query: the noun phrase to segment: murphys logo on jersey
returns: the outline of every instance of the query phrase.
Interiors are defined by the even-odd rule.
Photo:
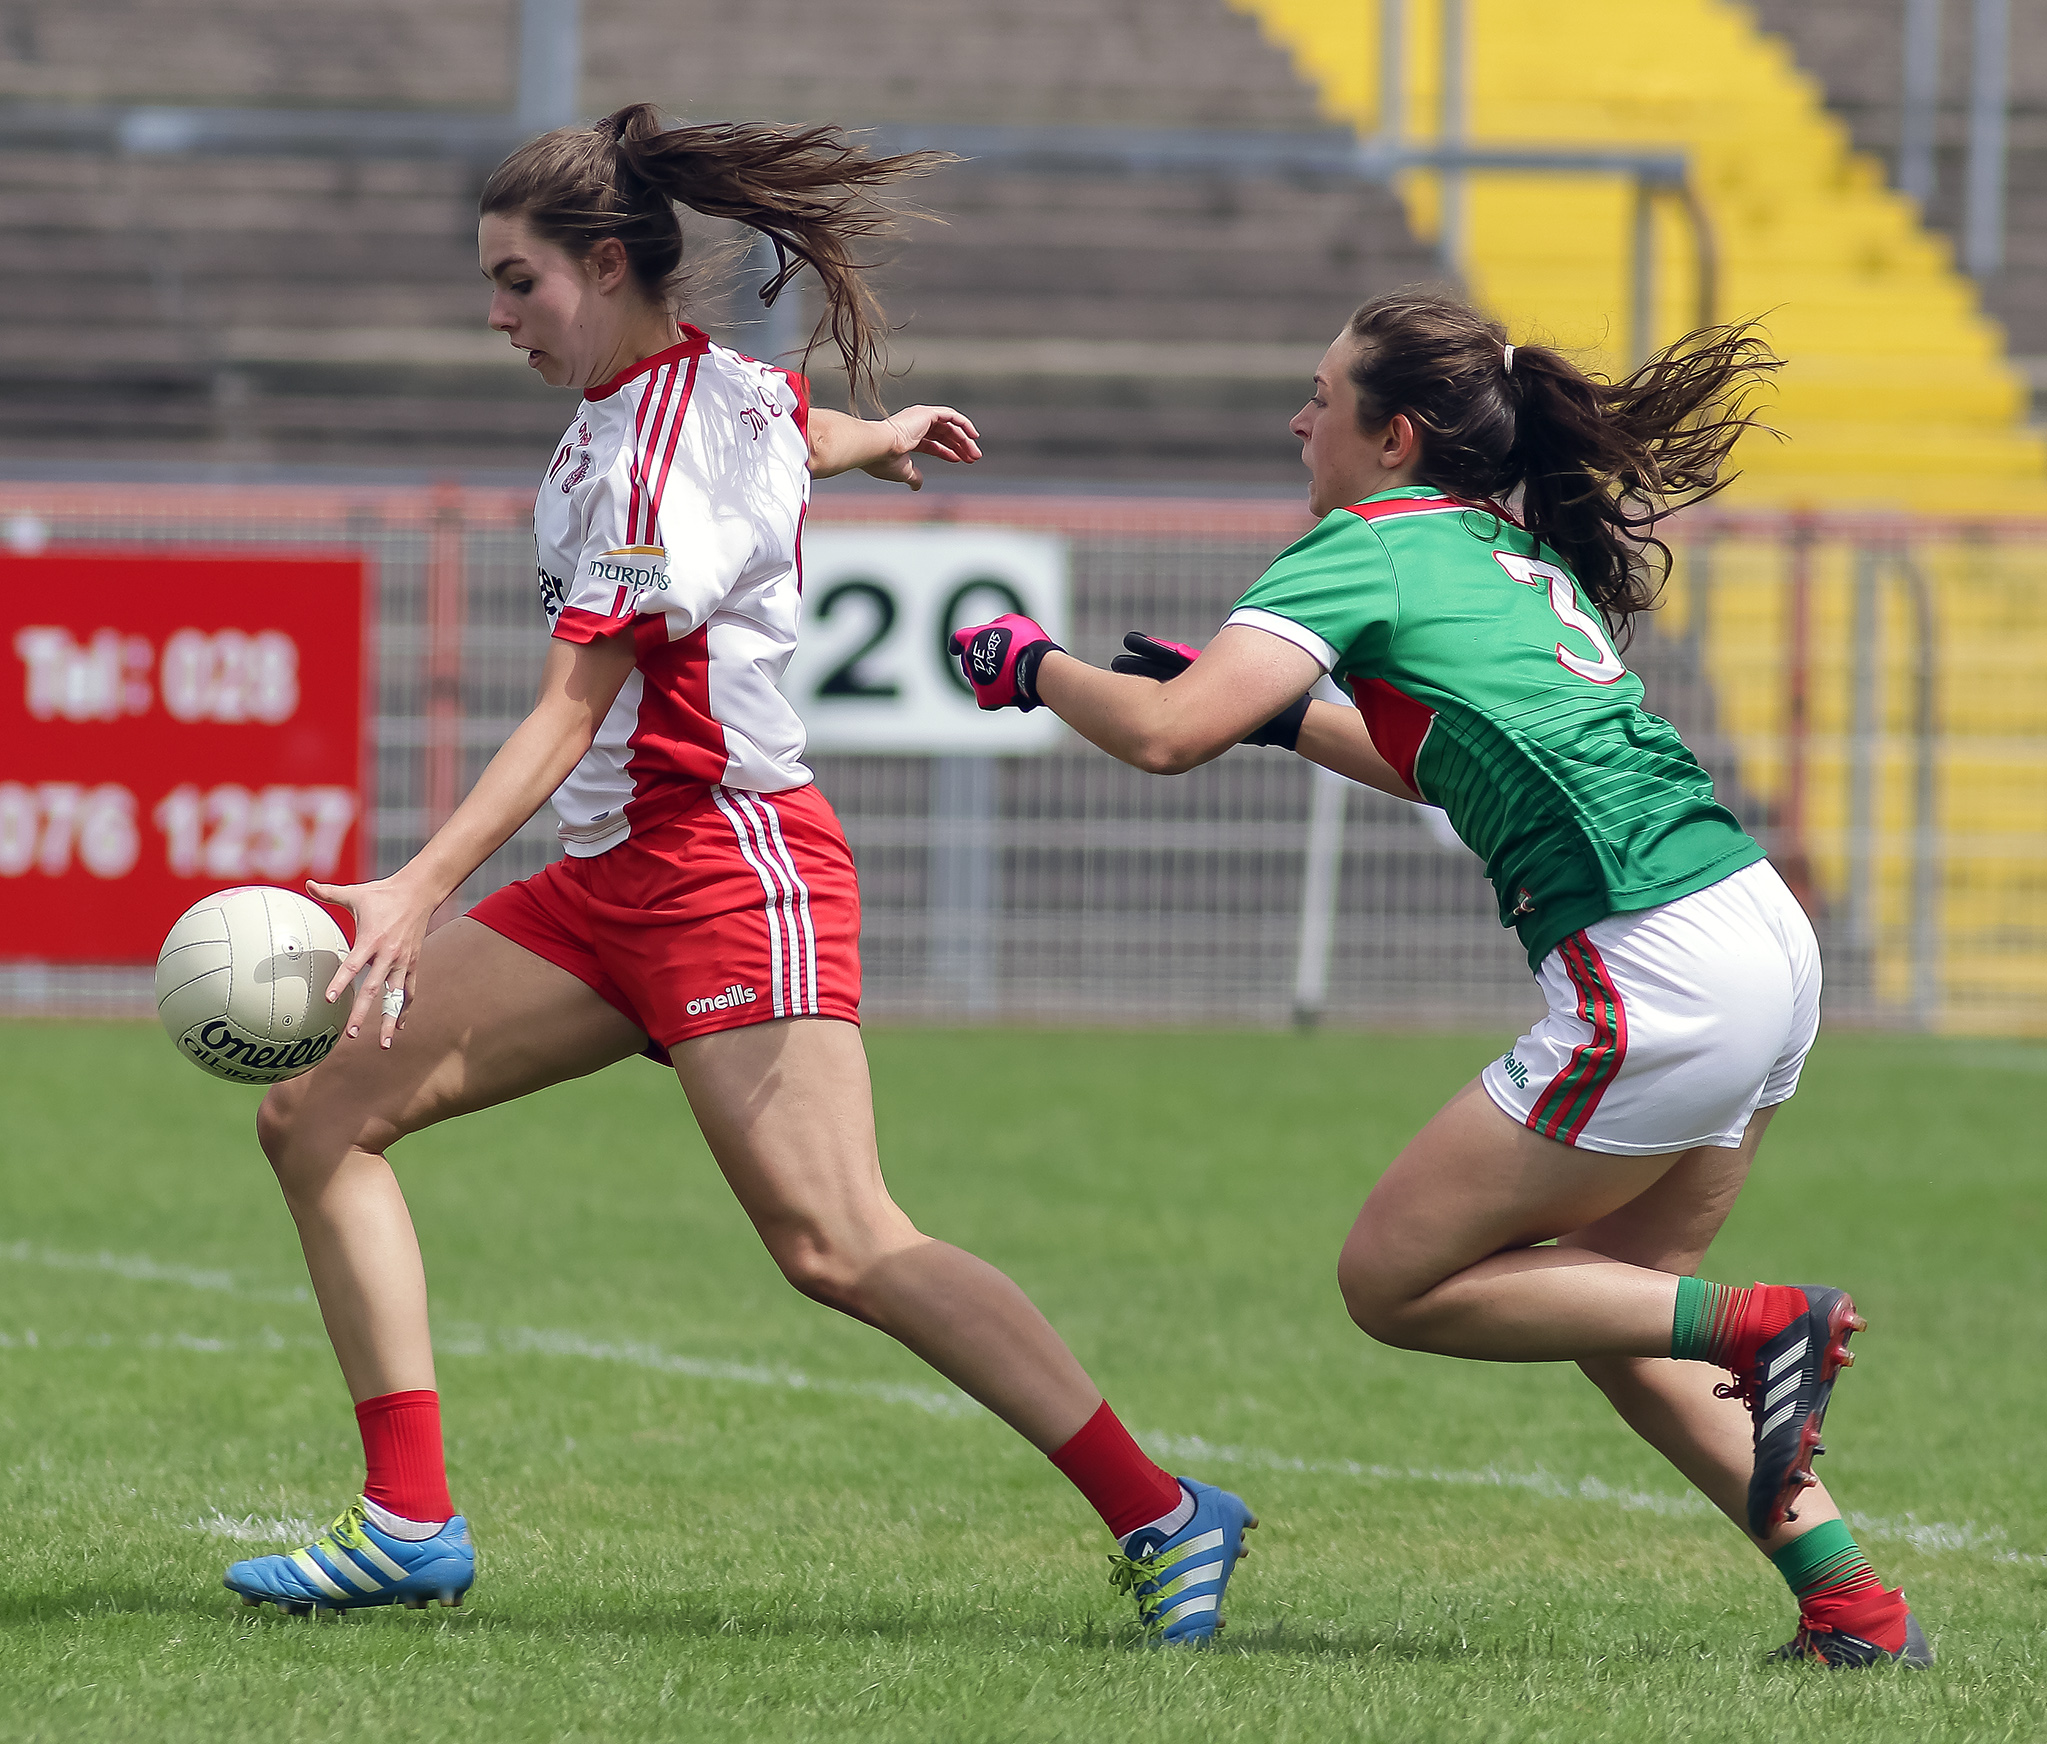
[[[665,547],[657,545],[633,545],[608,551],[588,561],[591,580],[612,585],[616,590],[607,615],[612,618],[624,617],[636,611],[640,601],[646,593],[666,590],[668,583],[665,567]]]

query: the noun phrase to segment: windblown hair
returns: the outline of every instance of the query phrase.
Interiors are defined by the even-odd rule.
[[[1652,608],[1671,564],[1669,548],[1656,534],[1657,522],[1677,508],[1712,496],[1736,476],[1721,471],[1737,438],[1759,422],[1749,406],[1752,391],[1782,364],[1751,322],[1706,327],[1681,338],[1618,383],[1587,374],[1560,351],[1541,344],[1517,345],[1506,368],[1506,328],[1451,297],[1422,290],[1385,295],[1357,309],[1346,330],[1360,345],[1351,370],[1361,427],[1373,432],[1404,411],[1420,437],[1419,479],[1457,498],[1505,504],[1518,493],[1521,523],[1564,560],[1616,635],[1625,640],[1633,614]]]
[[[817,272],[827,305],[811,335],[805,361],[827,331],[847,370],[854,403],[874,399],[887,332],[884,314],[862,275],[871,263],[855,257],[861,244],[893,233],[900,213],[877,197],[877,189],[956,161],[942,153],[918,152],[875,158],[831,127],[787,128],[727,123],[665,128],[654,106],[633,103],[587,128],[559,128],[520,147],[494,170],[480,196],[479,213],[523,216],[537,234],[581,259],[608,236],[621,241],[635,279],[652,297],[673,303],[681,283],[684,243],[676,205],[750,226],[771,239],[780,268],[759,294],[771,305],[805,264]]]

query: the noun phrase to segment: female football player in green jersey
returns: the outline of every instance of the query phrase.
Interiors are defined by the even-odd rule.
[[[1861,1317],[1837,1288],[1709,1285],[1692,1275],[1733,1204],[1776,1105],[1790,1097],[1817,1030],[1821,966],[1811,928],[1796,902],[1619,657],[1631,615],[1652,605],[1668,551],[1654,536],[1661,515],[1717,491],[1731,445],[1751,423],[1744,395],[1777,362],[1748,327],[1690,334],[1618,384],[1589,377],[1554,348],[1508,344],[1504,328],[1446,296],[1403,292],[1361,307],[1320,361],[1311,399],[1296,418],[1317,526],[1273,563],[1202,652],[1132,634],[1112,672],[1089,667],[1015,615],[961,632],[954,643],[983,707],[1047,707],[1111,755],[1156,774],[1189,770],[1242,741],[1286,745],[1318,764],[1407,800],[1438,805],[1482,860],[1549,1002],[1547,1015],[1446,1104],[1392,1163],[1368,1197],[1338,1261],[1349,1312],[1371,1336],[1398,1346],[1487,1361],[1575,1360],[1626,1420],[1770,1555],[1800,1602],[1799,1631],[1779,1654],[1839,1665],[1930,1662],[1931,1651],[1899,1592],[1883,1590],[1811,1467],[1831,1391]],[[1325,675],[1346,684],[1355,709],[1307,697]]]

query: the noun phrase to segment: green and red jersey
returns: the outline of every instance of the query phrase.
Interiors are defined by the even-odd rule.
[[[1504,925],[1516,929],[1533,967],[1563,939],[1609,914],[1652,907],[1702,889],[1763,857],[1763,850],[1714,798],[1710,778],[1670,724],[1642,708],[1643,686],[1618,657],[1601,619],[1561,559],[1502,513],[1419,486],[1391,490],[1333,513],[1276,559],[1227,620],[1268,630],[1304,648],[1352,692],[1379,752],[1426,801],[1444,808],[1457,835],[1485,861]]]

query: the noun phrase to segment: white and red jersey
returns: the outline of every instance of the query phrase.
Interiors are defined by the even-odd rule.
[[[803,725],[777,687],[795,646],[800,612],[800,534],[809,492],[806,382],[802,378],[741,356],[685,326],[682,341],[587,393],[541,485],[534,512],[541,602],[555,637],[582,643],[630,628],[637,663],[587,752],[554,796],[561,840],[571,856],[593,857],[718,786],[772,794],[809,783]]]

